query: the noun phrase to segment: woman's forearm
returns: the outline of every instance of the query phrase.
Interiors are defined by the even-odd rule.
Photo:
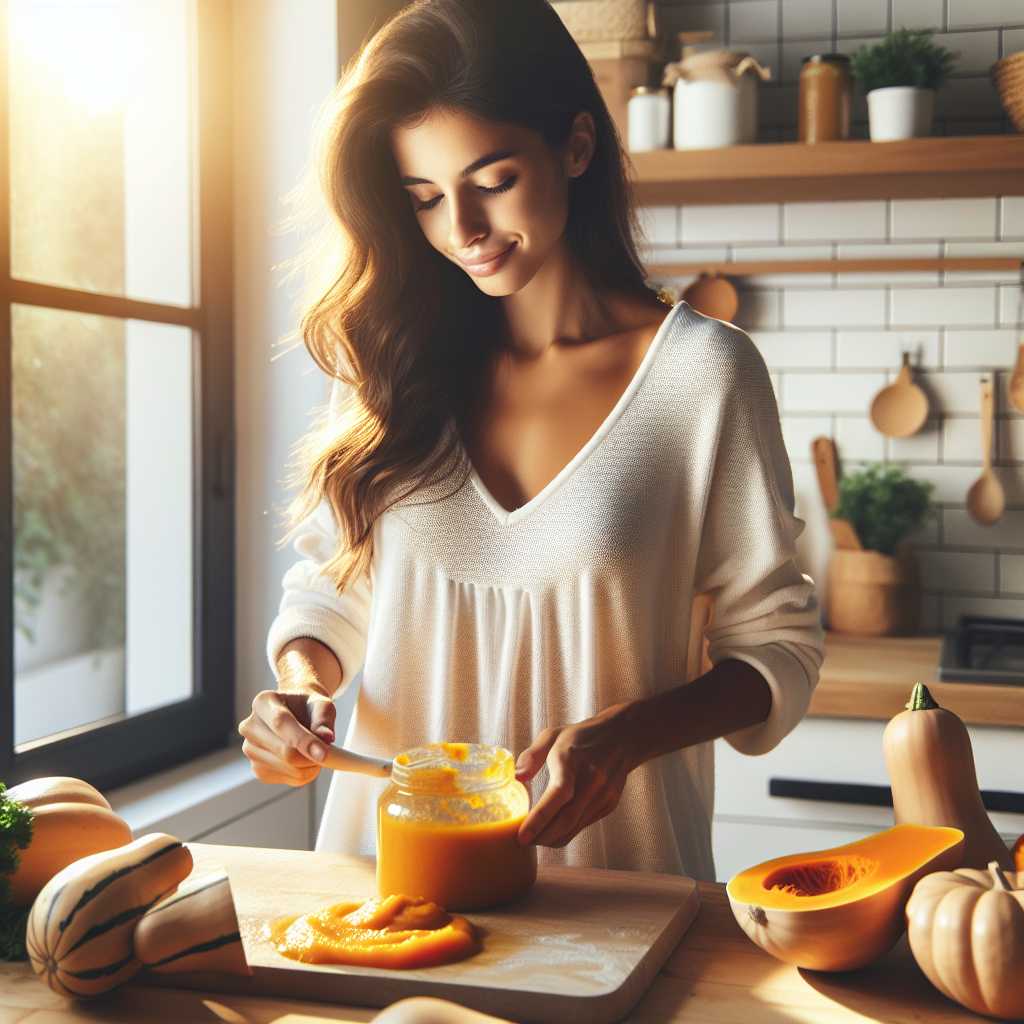
[[[757,669],[742,661],[730,659],[721,662],[701,677],[689,684],[676,687],[654,696],[636,701],[628,709],[629,728],[638,744],[636,759],[638,764],[670,752],[720,737],[765,721],[770,713],[773,696],[768,683]]]
[[[334,653],[325,645],[314,639],[305,637],[292,640],[282,648],[277,664],[279,680],[278,691],[284,693],[316,694],[332,699],[341,685],[343,674],[342,667]]]

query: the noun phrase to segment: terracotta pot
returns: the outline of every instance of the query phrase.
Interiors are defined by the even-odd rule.
[[[909,635],[917,629],[920,610],[920,583],[917,559],[911,548],[901,546],[895,556],[887,556],[874,551],[835,550],[830,564],[828,582],[828,615],[830,628],[838,632],[862,635]]]

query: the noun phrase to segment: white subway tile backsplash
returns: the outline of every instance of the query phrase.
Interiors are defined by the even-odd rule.
[[[799,38],[795,41],[787,36],[780,48],[782,63],[779,79],[781,83],[796,87],[805,58],[811,55],[831,52],[834,48],[831,36],[825,35],[820,37]],[[788,123],[793,120],[793,111],[791,107],[785,119]]]
[[[978,415],[980,407],[980,373],[958,373],[944,372],[921,374],[916,381],[925,391],[929,398],[933,413]]]
[[[836,444],[839,457],[844,466],[844,472],[848,472],[855,468],[855,463],[864,462],[880,462],[884,460],[885,452],[885,437],[877,431],[865,414],[857,417],[838,417],[836,424]],[[871,396],[876,393],[872,389]]]
[[[1024,27],[1018,28],[1006,28],[1004,27],[1002,31],[1003,49],[1003,55],[1006,56],[1024,50]]]
[[[864,367],[881,368],[900,367],[904,351],[910,353],[912,366],[938,367],[940,363],[940,331],[915,331],[874,331],[870,332],[840,331],[837,336],[838,366],[843,368]]]
[[[997,420],[997,449],[999,462],[1006,464],[1017,464],[1024,463],[1024,418],[1016,417]]]
[[[996,465],[993,469],[1003,488],[1006,502],[1008,506],[1015,506],[1024,505],[1024,467]]]
[[[894,199],[891,204],[892,239],[926,239],[930,238],[957,239],[996,239],[996,200],[989,198],[962,198],[958,199]]]
[[[971,519],[965,509],[954,509],[948,508],[943,510],[943,543],[948,546],[961,547],[994,548],[1024,551],[1024,511],[1008,509],[996,523],[986,526],[982,526]]]
[[[827,260],[832,258],[833,252],[833,245],[803,246],[792,245],[774,246],[733,246],[733,260],[739,262]]]
[[[943,600],[944,618],[944,629],[954,629],[961,615],[980,615],[1007,618],[1024,618],[1024,600],[947,595]]]
[[[949,29],[985,27],[996,27],[1009,24],[1024,24],[1024,12],[1022,12],[1020,0],[948,0]]]
[[[738,310],[734,323],[745,330],[770,330],[780,326],[780,292],[773,290],[764,291],[740,289]]]
[[[730,45],[737,43],[769,41],[775,43],[778,37],[779,19],[779,0],[746,0],[741,3],[732,3],[729,8],[730,22]]]
[[[810,449],[812,441],[819,436],[832,437],[833,431],[833,422],[831,417],[799,417],[785,416],[781,421],[784,440],[791,461],[810,462],[812,458]]]
[[[697,248],[658,248],[648,250],[645,262],[652,269],[658,265],[671,264],[703,264],[728,262],[730,254],[729,248],[724,246],[720,248],[701,247]]]
[[[918,550],[918,556],[921,568],[921,582],[925,589],[932,590],[993,592],[995,588],[995,557],[994,553],[976,552],[925,551]]]
[[[957,75],[974,74],[983,74],[987,76],[991,65],[999,56],[999,32],[995,30],[945,32],[935,34],[934,39],[935,43],[959,54],[955,71]]]
[[[838,0],[837,9],[837,32],[839,36],[885,33],[887,22],[889,0]]]
[[[783,28],[784,37],[793,39],[829,37],[833,34],[832,0],[782,0]]]
[[[999,592],[1005,594],[1024,595],[1024,555],[999,554]]]
[[[1004,239],[1024,239],[1024,196],[1015,196],[1001,198],[1001,214],[1000,237]],[[1024,48],[1024,39],[1022,39],[1022,48]]]
[[[945,366],[950,368],[965,367],[976,367],[980,369],[988,367],[1005,367],[1011,365],[1017,353],[1017,331],[1007,329],[970,331],[950,329],[945,332]]]
[[[839,273],[836,277],[838,287],[862,287],[879,286],[884,287],[893,283],[894,278],[893,271],[854,272]],[[937,271],[900,271],[898,281],[901,287],[916,285],[927,287],[939,287],[942,283],[942,275]]]
[[[679,241],[678,232],[678,208],[674,206],[658,206],[656,207],[643,207],[638,210],[641,228],[645,242],[650,248],[659,247],[673,248],[677,246]]]
[[[969,466],[935,465],[909,465],[906,470],[910,475],[918,479],[929,481],[934,485],[933,501],[959,503],[965,501],[967,492],[979,475],[979,467]]]
[[[918,433],[906,438],[890,438],[887,442],[887,456],[889,461],[904,463],[914,462],[931,464],[939,461],[941,433],[938,421],[930,418]]]
[[[980,420],[973,418],[945,418],[943,425],[942,455],[945,462],[968,462],[979,466],[982,456],[981,443]]]
[[[942,245],[938,241],[917,243],[881,243],[869,244],[856,242],[840,244],[838,258],[843,260],[866,259],[934,259],[942,256]]]
[[[763,356],[768,367],[772,369],[805,368],[830,368],[832,364],[832,332],[752,332],[751,337]]]
[[[1024,317],[1021,312],[1021,292],[1018,285],[1003,285],[999,286],[999,325],[1018,328],[1024,328]]]
[[[849,413],[866,414],[872,398],[886,382],[885,375],[878,373],[825,374],[807,373],[785,373],[784,378],[784,409],[787,414],[794,412]]]
[[[943,0],[893,0],[893,7],[892,24],[893,28],[930,26],[941,27],[944,19]]]
[[[918,324],[959,326],[976,325],[994,325],[996,320],[996,287],[961,287],[953,288],[892,288],[892,323],[897,326]]]
[[[782,297],[782,320],[785,325],[794,327],[863,326],[883,326],[886,320],[886,294],[883,289],[863,290],[845,290],[785,291]]]
[[[945,245],[945,255],[949,257],[985,257],[1006,258],[1020,260],[1024,259],[1024,240],[1011,240],[988,242],[950,242]]]
[[[722,206],[687,206],[682,208],[682,242],[687,243],[757,242],[762,241],[777,243],[780,239],[778,203]]]
[[[826,239],[842,241],[847,240],[884,240],[886,236],[886,201],[866,201],[815,203],[785,203],[783,210],[783,232],[786,242]]]

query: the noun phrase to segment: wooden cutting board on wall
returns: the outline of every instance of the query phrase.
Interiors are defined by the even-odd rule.
[[[610,1024],[623,1018],[638,1002],[692,922],[701,904],[695,881],[686,877],[588,869],[541,867],[536,885],[517,901],[487,912],[464,915],[483,931],[484,952],[462,963],[413,971],[307,965],[282,957],[260,933],[266,922],[376,895],[374,859],[320,853],[191,844],[197,878],[223,867],[228,871],[252,978],[206,974],[137,976],[143,984],[257,995],[270,995],[378,1007],[415,995],[435,996],[525,1024]]]

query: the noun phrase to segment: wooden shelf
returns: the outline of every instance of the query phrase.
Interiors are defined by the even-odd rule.
[[[902,711],[916,682],[925,683],[938,703],[957,714],[966,723],[1005,726],[1024,726],[1024,686],[937,682],[934,674],[941,655],[942,637],[864,637],[828,632],[826,636],[826,656],[808,714],[812,716],[881,719],[888,719]]]
[[[884,143],[853,141],[808,145],[796,143],[751,145],[687,151],[661,150],[631,154],[635,171],[634,186],[640,205],[723,204],[777,202],[1024,195],[1024,135],[924,138]]]

